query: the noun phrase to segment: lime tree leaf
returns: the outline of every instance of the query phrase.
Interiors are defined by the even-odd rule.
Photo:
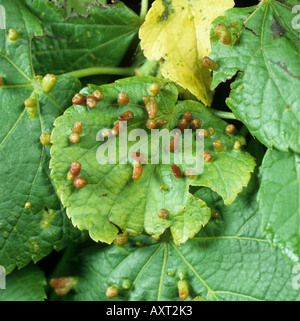
[[[275,246],[277,246],[284,255],[288,257],[291,261],[296,262],[300,260],[300,237],[299,233],[300,209],[300,155],[292,152],[286,153],[274,150],[268,150],[264,158],[261,169],[261,184],[258,195],[260,211],[263,215],[262,224],[263,232],[268,240]]]
[[[118,227],[131,236],[139,235],[144,230],[157,238],[169,227],[176,244],[185,243],[187,239],[193,237],[210,218],[210,211],[204,202],[190,194],[189,185],[207,186],[219,193],[224,198],[225,204],[230,204],[247,184],[255,165],[253,157],[243,150],[233,151],[233,146],[236,140],[243,141],[244,137],[226,134],[225,129],[228,124],[218,118],[200,103],[193,101],[177,102],[178,89],[172,83],[162,83],[160,92],[156,99],[159,107],[156,119],[164,119],[168,121],[164,128],[171,130],[175,127],[185,111],[189,110],[193,116],[202,120],[202,128],[215,127],[215,134],[205,141],[205,149],[211,151],[212,161],[204,167],[204,172],[194,180],[185,177],[175,178],[170,165],[161,161],[155,164],[151,161],[152,153],[148,152],[149,162],[143,165],[143,173],[140,180],[132,180],[133,166],[129,159],[124,165],[116,160],[116,164],[100,164],[97,160],[97,152],[102,145],[107,143],[97,140],[99,130],[113,127],[119,115],[130,110],[134,115],[127,129],[129,134],[135,129],[143,129],[148,140],[144,145],[150,150],[151,132],[145,127],[148,116],[142,97],[147,95],[150,85],[158,79],[151,77],[134,77],[117,81],[116,83],[99,87],[91,86],[80,91],[85,96],[89,96],[97,89],[103,91],[104,97],[93,109],[83,106],[74,105],[55,121],[55,128],[52,134],[51,163],[51,175],[60,194],[63,205],[67,208],[67,215],[72,218],[73,224],[81,229],[88,229],[93,240],[111,243],[118,233]],[[82,176],[88,184],[83,188],[78,190],[67,178],[70,166],[75,161],[81,162]],[[76,121],[83,122],[83,134],[77,145],[70,142],[69,137]],[[131,99],[126,106],[118,105],[117,98],[118,92],[126,92]],[[225,149],[221,152],[214,151],[212,146],[213,140],[222,140]],[[166,209],[169,213],[169,219],[158,218],[159,209]],[[127,150],[131,151],[135,142],[133,138],[127,142]],[[184,162],[179,166],[182,173],[188,167]],[[119,140],[117,139],[117,149],[119,150]],[[202,153],[199,157],[203,159]]]
[[[46,279],[41,269],[37,266],[31,263],[23,269],[14,271],[14,272],[6,277],[5,285],[5,289],[0,289],[0,301],[13,301],[11,302],[20,301],[44,301],[46,298],[45,288],[46,284]]]
[[[49,93],[43,92],[41,81],[36,79],[31,63],[30,43],[33,34],[40,34],[42,30],[38,21],[24,6],[22,1],[7,1],[0,2],[6,8],[6,20],[7,30],[0,29],[0,75],[4,82],[0,89],[0,108],[1,112],[0,129],[0,265],[4,265],[8,274],[17,266],[22,268],[32,260],[37,261],[50,253],[54,249],[60,250],[73,238],[80,237],[81,233],[72,226],[56,194],[56,190],[49,176],[49,153],[50,147],[42,145],[40,141],[40,135],[44,132],[51,132],[55,118],[59,116],[70,103],[72,96],[80,87],[79,81],[71,76],[62,76],[58,77],[55,85]],[[35,98],[37,104],[33,111],[23,105],[30,96]],[[7,36],[9,28],[13,28],[18,32],[19,36],[17,40],[11,41]]]
[[[243,193],[242,192],[231,206],[225,206],[221,198],[215,193],[208,189],[202,189],[196,194],[198,198],[203,198],[214,210],[219,212],[219,217],[211,220],[201,231],[197,236],[181,246],[176,246],[166,234],[157,243],[147,236],[142,236],[132,239],[123,247],[114,245],[108,246],[102,246],[96,245],[82,249],[77,255],[72,255],[65,259],[65,274],[59,274],[55,277],[67,275],[77,277],[77,285],[75,291],[69,293],[64,299],[68,300],[83,301],[109,300],[104,293],[109,286],[116,286],[119,290],[118,296],[110,300],[149,301],[163,300],[174,301],[179,301],[177,285],[180,277],[187,282],[189,294],[186,300],[188,301],[198,296],[207,300],[233,301],[238,300],[294,301],[300,299],[299,291],[292,288],[293,268],[291,263],[283,258],[279,252],[270,246],[269,242],[261,236],[259,226],[261,217],[258,211],[258,205],[256,199],[257,184],[254,180]]]
[[[290,150],[300,153],[300,147],[299,131],[300,127],[300,93],[299,34],[292,26],[292,21],[295,16],[292,12],[292,7],[300,2],[296,1],[279,1],[271,0],[261,2],[258,6],[247,8],[232,9],[226,12],[224,17],[217,18],[214,22],[211,34],[212,52],[210,56],[219,66],[218,71],[214,72],[212,85],[214,89],[219,83],[238,75],[232,85],[232,90],[230,96],[227,100],[227,104],[232,110],[238,119],[242,121],[256,138],[268,147],[275,147],[282,151]],[[223,24],[231,33],[232,45],[223,45],[213,30],[219,24]]]
[[[69,18],[66,22],[66,17],[65,13],[57,9],[55,5],[43,0],[26,0],[27,7],[42,21],[43,25],[44,33],[43,37],[35,37],[32,42],[33,64],[37,73],[44,75],[46,73],[61,74],[84,68],[107,66],[113,67],[118,66],[133,41],[137,36],[138,29],[140,25],[140,18],[132,11],[122,3],[118,3],[109,7],[93,6],[89,6],[89,16],[86,18],[79,17]]]
[[[191,1],[187,0],[156,0],[147,14],[145,22],[142,26],[139,33],[141,40],[141,46],[144,51],[145,56],[150,60],[159,60],[163,57],[162,73],[165,77],[174,81],[186,88],[206,105],[211,105],[213,94],[210,89],[211,81],[211,73],[207,68],[202,66],[202,59],[209,54],[211,50],[209,36],[210,26],[212,21],[226,10],[234,6],[234,0],[211,1],[195,0]]]

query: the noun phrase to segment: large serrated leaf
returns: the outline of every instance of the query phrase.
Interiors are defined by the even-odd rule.
[[[0,264],[4,266],[9,274],[16,266],[20,268],[29,263],[31,259],[35,261],[39,260],[50,253],[54,248],[58,250],[64,247],[71,239],[80,237],[81,232],[75,229],[67,218],[59,200],[49,174],[49,146],[42,145],[39,138],[42,132],[51,132],[55,118],[59,116],[70,103],[72,96],[80,87],[80,82],[72,76],[64,76],[58,77],[55,85],[51,91],[47,93],[43,91],[41,82],[35,76],[31,61],[30,45],[33,34],[40,35],[42,31],[41,26],[36,17],[29,12],[24,6],[23,1],[15,0],[11,1],[1,0],[1,4],[6,10],[6,29],[0,29],[0,75],[5,82],[0,88],[0,108],[1,112],[0,127],[0,241]],[[24,105],[25,100],[32,95],[36,98],[37,104],[35,108],[36,116],[32,116]],[[13,28],[18,32],[19,36],[17,40],[11,41],[7,36],[9,28]],[[24,208],[27,202],[31,203],[31,208]]]
[[[202,119],[202,128],[215,127],[215,134],[205,140],[205,149],[211,152],[213,160],[204,167],[204,172],[195,181],[183,176],[179,179],[174,178],[170,165],[161,163],[157,165],[149,163],[143,166],[143,176],[137,181],[132,180],[132,165],[129,161],[124,164],[117,163],[100,165],[96,160],[97,151],[104,142],[96,141],[98,132],[105,128],[112,128],[119,115],[128,110],[133,112],[135,118],[128,124],[128,133],[137,128],[146,130],[150,142],[150,131],[145,127],[148,116],[142,97],[146,95],[151,84],[158,80],[151,77],[134,77],[121,80],[113,84],[100,87],[92,86],[81,91],[86,96],[91,95],[96,88],[104,92],[104,97],[93,110],[84,106],[73,106],[66,111],[64,115],[56,120],[52,138],[53,145],[51,150],[52,158],[50,165],[52,170],[51,175],[61,195],[61,199],[73,224],[81,229],[87,229],[93,239],[111,243],[118,233],[118,227],[133,236],[140,234],[144,229],[150,234],[158,238],[169,226],[176,244],[184,243],[198,232],[209,220],[210,212],[205,203],[189,193],[189,185],[207,186],[219,193],[227,205],[231,204],[237,195],[248,182],[255,165],[253,157],[243,150],[234,151],[233,146],[236,140],[243,141],[243,137],[226,134],[225,129],[228,124],[217,117],[200,103],[192,101],[177,102],[178,89],[172,84],[164,82],[157,98],[159,109],[156,119],[164,119],[169,121],[165,127],[170,130],[176,126],[183,113],[188,110],[196,117]],[[77,189],[66,179],[73,161],[79,161],[82,166],[82,176],[88,184],[82,189]],[[69,136],[76,121],[83,122],[83,134],[78,144],[71,144]],[[123,107],[116,102],[118,92],[128,92],[130,99],[129,103]],[[218,153],[211,144],[216,140],[222,140],[225,149]],[[169,219],[162,219],[157,216],[160,209],[169,210]],[[182,173],[188,166],[184,163],[180,165]],[[164,185],[168,185],[166,191],[159,188]],[[128,142],[128,150],[134,143]]]
[[[43,25],[44,33],[43,37],[35,37],[32,42],[33,64],[37,73],[43,74],[48,73],[61,74],[79,69],[95,67],[107,66],[111,67],[118,66],[130,45],[136,37],[140,22],[140,18],[132,11],[122,3],[118,3],[109,7],[95,6],[89,6],[89,14],[87,18],[77,17],[71,17],[66,21],[64,12],[59,11],[53,4],[48,1],[42,0],[27,0],[26,3],[28,7],[34,14],[40,18]]]
[[[220,82],[230,79],[237,74],[236,78],[232,85],[232,91],[227,103],[238,119],[242,121],[256,138],[268,147],[275,147],[282,151],[292,150],[300,153],[300,140],[299,136],[300,126],[300,94],[299,33],[293,27],[292,21],[295,17],[292,11],[293,6],[297,5],[299,1],[271,1],[261,1],[258,6],[247,8],[232,9],[226,12],[224,17],[217,18],[214,22],[211,34],[212,50],[210,57],[218,63],[220,69],[214,73],[212,88],[216,87]],[[218,23],[226,26],[231,34],[232,41],[230,45],[223,45],[213,30]]]
[[[300,237],[299,232],[300,210],[300,155],[292,152],[286,153],[274,150],[268,150],[264,158],[261,169],[261,184],[258,195],[260,212],[263,214],[262,225],[263,232],[271,243],[279,248],[281,252],[293,262],[299,261],[300,257]]]
[[[292,272],[293,267],[290,262],[284,259],[278,251],[271,247],[268,241],[262,237],[259,229],[260,219],[256,197],[257,184],[254,179],[251,184],[236,200],[232,205],[226,206],[218,195],[208,189],[202,189],[196,193],[196,197],[203,198],[214,210],[219,212],[219,217],[213,219],[201,230],[200,234],[182,246],[176,246],[166,234],[157,243],[144,235],[130,240],[124,247],[95,245],[80,250],[77,256],[73,254],[64,258],[64,270],[55,275],[56,277],[68,275],[77,277],[78,282],[74,292],[70,292],[65,298],[66,300],[85,301],[109,300],[105,294],[106,288],[113,285],[119,288],[118,296],[111,301],[123,300],[138,301],[179,300],[177,284],[180,278],[187,282],[189,294],[186,300],[188,301],[198,296],[205,300],[244,301],[248,300],[285,301],[300,300],[299,291],[292,287],[292,281],[295,276]]]

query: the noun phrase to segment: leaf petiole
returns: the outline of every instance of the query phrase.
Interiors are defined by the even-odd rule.
[[[215,117],[216,116],[223,119],[228,119],[237,120],[234,114],[230,112],[228,112],[216,110],[212,108],[209,109],[214,113]]]
[[[115,67],[93,67],[91,68],[81,69],[64,74],[73,76],[77,78],[81,78],[89,76],[100,75],[110,75],[127,76],[131,76],[135,75],[135,68],[127,67],[129,68]]]
[[[141,4],[140,17],[144,22],[145,18],[145,17],[147,13],[148,9],[148,0],[141,0]]]

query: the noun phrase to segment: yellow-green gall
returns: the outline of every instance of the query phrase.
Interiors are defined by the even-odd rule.
[[[207,68],[214,71],[217,71],[219,67],[217,63],[213,60],[207,56],[205,56],[202,61],[202,65]]]
[[[78,134],[81,134],[82,133],[83,123],[80,121],[76,121],[73,127],[74,132]]]
[[[117,246],[121,246],[125,245],[128,241],[128,238],[126,234],[122,233],[123,234],[118,234],[115,239],[114,242]]]
[[[159,93],[160,89],[160,85],[157,83],[152,83],[149,88],[149,91],[150,95],[157,96]]]
[[[237,140],[238,141],[235,141],[233,149],[236,151],[239,151],[240,150],[242,146],[241,142]]]
[[[30,202],[26,202],[25,207],[26,209],[30,209],[31,207],[31,203]]]
[[[24,103],[25,107],[30,108],[36,107],[37,103],[35,99],[31,98],[27,98],[29,99],[26,99]]]
[[[224,147],[223,143],[221,141],[217,140],[213,142],[213,146],[216,150],[220,152],[221,151],[223,151]]]
[[[50,145],[51,143],[51,133],[47,132],[45,132],[41,134],[40,138],[40,142],[44,145]]]
[[[223,44],[227,45],[231,44],[231,35],[229,30],[222,24],[218,24],[215,28],[215,32],[218,36],[220,40]]]
[[[42,88],[43,92],[49,92],[54,86],[56,84],[57,78],[54,74],[48,74],[43,78],[42,83]]]
[[[103,92],[102,92],[99,90],[95,90],[92,95],[94,97],[98,100],[99,100],[99,101],[103,99],[104,95]]]
[[[168,219],[169,217],[169,211],[165,209],[160,209],[158,212],[158,214],[159,218],[164,219]]]
[[[225,129],[225,131],[229,134],[233,134],[235,132],[236,128],[234,124],[229,124]]]
[[[30,118],[35,118],[36,116],[37,111],[35,107],[31,108],[27,108],[29,109],[27,111]]]
[[[111,299],[115,298],[118,294],[118,288],[115,286],[110,286],[106,289],[105,294],[107,297],[107,298]]]
[[[15,41],[19,38],[19,34],[16,29],[11,28],[10,30],[9,28],[8,35],[9,40],[14,41]]]
[[[188,285],[186,281],[182,280],[183,281],[179,281],[177,285],[178,285],[178,291],[179,297],[182,301],[186,300],[189,294]]]

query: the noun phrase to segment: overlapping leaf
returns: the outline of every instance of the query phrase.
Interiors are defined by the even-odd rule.
[[[299,233],[300,211],[300,155],[293,152],[285,153],[274,150],[268,150],[263,161],[261,169],[262,180],[258,195],[260,211],[263,215],[262,224],[263,231],[272,244],[279,247],[280,251],[293,262],[299,261],[300,257],[300,237]]]
[[[156,0],[147,14],[146,19],[140,30],[141,46],[144,51],[145,56],[150,60],[159,60],[163,58],[162,72],[165,77],[177,82],[185,88],[187,88],[206,105],[211,105],[213,95],[210,89],[211,79],[211,75],[209,70],[202,66],[202,59],[209,54],[211,50],[209,38],[210,24],[216,18],[234,5],[234,1],[230,0],[216,1],[160,0]]]
[[[104,67],[111,67],[118,66],[137,34],[140,23],[139,17],[132,11],[122,3],[118,3],[109,7],[95,6],[90,6],[88,18],[76,17],[76,16],[65,21],[66,16],[65,12],[60,11],[52,4],[45,0],[26,0],[27,7],[42,21],[44,32],[44,37],[34,38],[32,44],[33,62],[36,72],[42,74],[48,73],[61,74],[85,68],[106,66]]]
[[[14,272],[6,277],[5,284],[5,289],[0,289],[0,301],[8,301],[12,302],[21,301],[42,301],[46,299],[45,287],[46,285],[46,279],[44,274],[41,269],[33,264],[30,264],[23,269],[14,271]]]
[[[271,247],[267,240],[262,237],[259,229],[260,219],[256,197],[257,184],[253,180],[250,186],[241,194],[231,206],[225,206],[221,198],[215,193],[207,189],[201,189],[195,196],[204,199],[214,210],[219,212],[219,217],[211,220],[196,237],[179,247],[174,244],[165,234],[158,243],[144,236],[132,239],[123,247],[113,245],[108,247],[94,246],[85,248],[74,255],[63,258],[67,264],[64,271],[56,277],[68,275],[77,277],[77,284],[76,289],[68,294],[64,299],[83,301],[109,300],[105,295],[106,288],[113,285],[119,288],[119,295],[112,300],[128,300],[133,301],[154,300],[179,300],[177,284],[180,278],[187,282],[189,294],[186,301],[199,297],[206,300],[234,301],[257,300],[265,300],[292,301],[300,299],[299,291],[292,288],[292,281],[295,276],[292,272],[293,266],[283,258],[279,252]]]
[[[0,75],[5,82],[0,88],[0,107],[1,111],[0,130],[0,265],[4,265],[8,274],[17,266],[20,268],[26,265],[32,259],[36,261],[49,254],[53,249],[62,249],[72,238],[79,238],[81,233],[73,227],[65,214],[49,176],[49,147],[41,144],[39,138],[42,132],[51,132],[54,121],[70,103],[72,96],[80,87],[80,82],[75,78],[68,76],[58,77],[57,81],[50,93],[42,92],[40,80],[36,79],[31,62],[30,44],[33,34],[41,36],[42,28],[37,18],[24,7],[23,1],[15,0],[1,0],[1,5],[6,9],[6,24],[7,30],[0,29]],[[36,117],[31,117],[23,102],[34,93],[37,96]],[[17,40],[11,41],[7,36],[9,28],[14,28],[20,36]],[[27,202],[31,202],[31,209],[24,208]]]
[[[87,229],[93,239],[111,243],[118,233],[118,227],[133,236],[140,234],[144,229],[150,234],[158,238],[169,226],[175,243],[179,244],[194,236],[209,220],[210,211],[204,202],[189,193],[189,185],[207,186],[219,193],[227,205],[231,204],[243,187],[247,185],[255,165],[254,159],[242,149],[238,151],[232,150],[236,140],[244,140],[240,136],[226,134],[225,129],[228,124],[216,117],[200,103],[192,101],[177,102],[178,90],[173,84],[164,83],[157,98],[159,109],[156,119],[164,119],[170,122],[164,126],[170,130],[176,126],[184,111],[189,110],[196,117],[202,119],[202,128],[215,127],[215,134],[205,140],[205,149],[211,152],[213,160],[204,167],[204,172],[193,181],[186,177],[174,178],[170,165],[161,163],[157,165],[149,163],[143,166],[143,176],[137,181],[132,180],[132,165],[129,160],[126,164],[117,163],[100,165],[97,161],[97,149],[106,143],[96,140],[99,130],[112,127],[120,114],[129,110],[133,112],[134,118],[129,124],[128,133],[137,128],[145,129],[150,136],[150,131],[145,127],[148,116],[142,97],[148,94],[149,85],[157,80],[151,77],[135,77],[121,80],[113,84],[100,87],[92,86],[81,91],[86,97],[99,88],[105,95],[93,110],[83,106],[73,106],[66,111],[64,115],[56,120],[52,138],[53,145],[51,149],[52,159],[50,165],[52,170],[51,175],[60,193],[62,202],[67,209],[68,216],[72,218],[73,224],[81,229]],[[82,189],[77,189],[66,178],[73,161],[79,161],[82,166],[82,176],[88,184]],[[83,133],[79,143],[73,144],[68,140],[76,121],[83,122]],[[124,106],[117,104],[117,96],[118,92],[127,92],[131,100]],[[223,140],[224,151],[216,152],[212,146],[213,140]],[[160,209],[169,210],[169,219],[162,219],[157,216]],[[187,168],[185,163],[180,165],[182,173]],[[135,143],[128,141],[128,152]],[[160,190],[161,185],[167,185],[167,190]]]
[[[221,82],[231,78],[237,74],[236,78],[232,85],[232,90],[227,103],[234,113],[260,141],[268,147],[274,146],[281,151],[286,151],[290,149],[296,152],[300,153],[300,93],[299,34],[297,30],[293,28],[293,20],[296,18],[292,11],[293,6],[297,5],[299,1],[261,1],[259,5],[251,8],[238,8],[227,11],[224,17],[220,17],[214,22],[213,27],[220,23],[227,27],[231,33],[232,41],[231,45],[223,45],[213,30],[211,35],[212,51],[210,56],[219,66],[219,70],[214,72],[212,88],[214,88]]]

